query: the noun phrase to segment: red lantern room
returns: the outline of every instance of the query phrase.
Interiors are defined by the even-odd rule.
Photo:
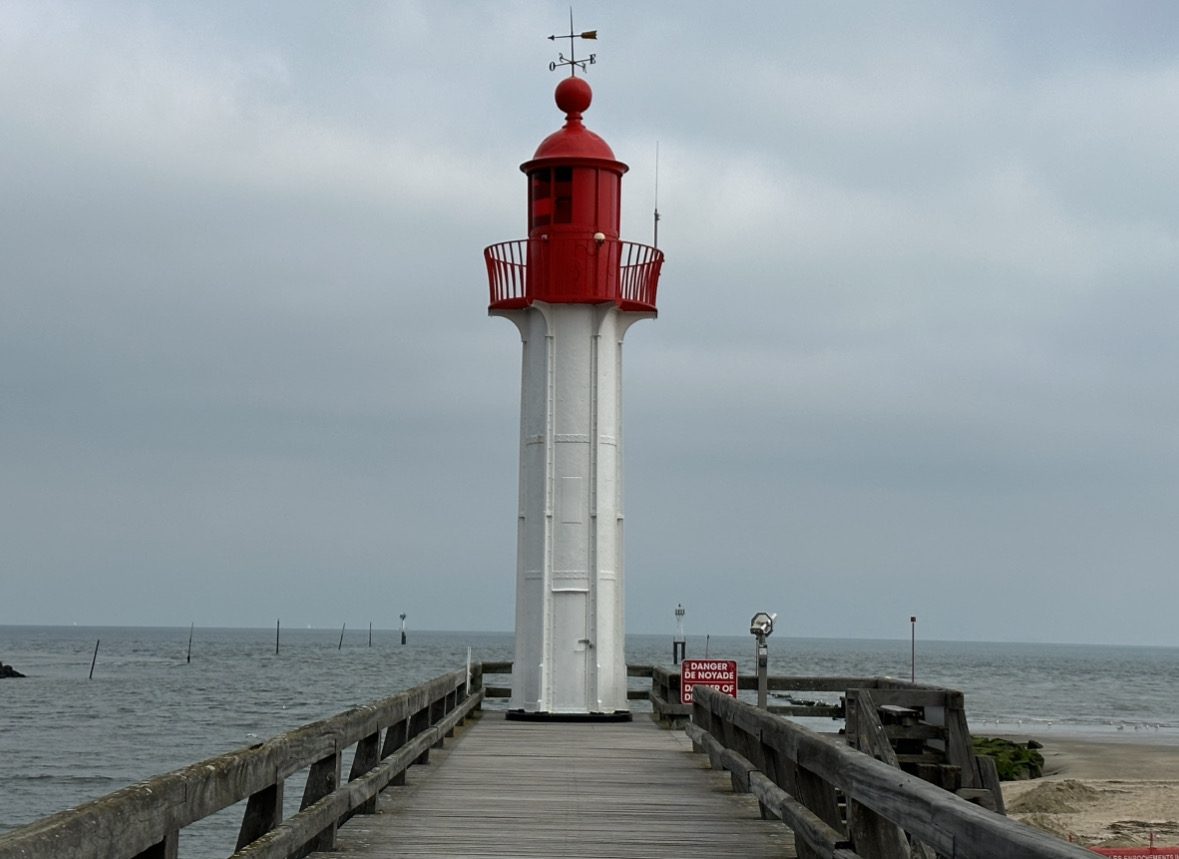
[[[526,308],[535,301],[587,304],[613,302],[622,310],[655,312],[657,284],[664,255],[655,248],[620,240],[621,179],[628,166],[616,160],[607,142],[584,126],[581,118],[592,102],[592,89],[583,78],[567,77],[556,86],[556,104],[566,115],[566,125],[543,140],[532,159],[520,166],[528,178],[528,239],[501,243],[485,249],[490,286],[490,310]]]

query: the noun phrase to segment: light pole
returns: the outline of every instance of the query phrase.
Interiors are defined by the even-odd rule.
[[[750,624],[750,631],[756,638],[756,660],[758,684],[758,707],[765,710],[767,706],[768,680],[767,674],[768,664],[768,650],[767,639],[773,632],[776,613],[757,612],[752,618]]]
[[[911,615],[911,682],[915,682],[915,626],[917,618]]]
[[[677,604],[675,611],[676,623],[676,632],[673,642],[673,664],[678,665],[682,659],[686,659],[686,641],[683,628],[683,619],[685,615],[685,610],[681,604]]]

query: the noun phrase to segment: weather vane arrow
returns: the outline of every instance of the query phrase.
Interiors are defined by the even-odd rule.
[[[596,54],[589,54],[588,59],[576,59],[575,39],[597,40],[597,30],[584,31],[578,34],[574,29],[572,7],[570,13],[570,32],[566,34],[555,34],[548,37],[551,42],[560,39],[568,39],[570,43],[570,51],[571,55],[568,59],[560,52],[558,61],[549,63],[550,71],[554,71],[559,67],[570,66],[571,75],[576,76],[576,69],[581,68],[584,72],[589,64],[596,64]]]

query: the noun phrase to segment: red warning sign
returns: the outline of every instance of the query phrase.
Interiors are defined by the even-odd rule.
[[[716,688],[723,694],[736,698],[738,682],[737,662],[732,660],[686,659],[681,662],[681,704],[692,705],[692,691],[694,686],[702,685]]]

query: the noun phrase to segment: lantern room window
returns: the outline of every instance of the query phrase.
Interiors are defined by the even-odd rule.
[[[572,167],[556,167],[554,171],[553,197],[554,205],[553,224],[567,224],[572,222]]]
[[[542,169],[531,174],[530,197],[531,228],[547,226],[551,223],[552,208],[551,191],[551,169]]]
[[[568,224],[572,222],[573,203],[572,202],[572,167],[558,167],[538,170],[531,174],[530,193],[531,228],[543,227],[552,224]]]

